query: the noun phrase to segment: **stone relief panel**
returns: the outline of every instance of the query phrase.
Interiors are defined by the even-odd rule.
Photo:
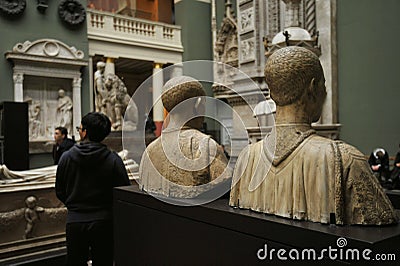
[[[255,60],[255,39],[254,37],[249,39],[243,40],[241,40],[240,45],[240,61],[243,62],[249,62]]]
[[[241,34],[249,31],[254,30],[254,7],[252,7],[241,11],[239,18],[240,32]]]
[[[72,134],[73,122],[72,115],[73,109],[71,81],[67,79],[56,79],[41,77],[26,76],[24,80],[24,101],[28,103],[29,127],[29,137],[30,141],[44,141],[53,139],[54,128],[58,126],[63,126],[67,128],[69,136]]]

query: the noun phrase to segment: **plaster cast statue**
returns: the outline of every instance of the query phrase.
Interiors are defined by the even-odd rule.
[[[326,96],[325,80],[322,67],[317,56],[305,48],[292,46],[280,49],[271,55],[266,64],[265,75],[272,99],[276,102],[276,128],[262,140],[249,146],[241,152],[235,167],[230,198],[230,206],[257,211],[293,219],[324,223],[345,224],[379,225],[397,223],[397,217],[393,207],[378,181],[373,175],[362,153],[352,146],[341,141],[336,141],[316,135],[310,124],[318,120],[322,111],[322,106]]]
[[[231,175],[227,166],[228,162],[221,147],[209,136],[199,131],[204,120],[205,104],[205,92],[200,82],[190,77],[181,76],[171,79],[164,86],[161,98],[165,108],[169,113],[167,120],[169,120],[167,127],[164,121],[164,128],[161,136],[154,141],[148,146],[143,154],[139,169],[139,180],[140,188],[148,192],[170,197],[183,198],[194,198],[211,187],[227,180]],[[203,190],[196,186],[206,185]]]
[[[101,61],[98,61],[96,65],[97,69],[95,73],[94,74],[94,86],[95,100],[95,104],[96,112],[101,112],[105,113],[105,111],[102,107],[102,102],[105,97],[106,99],[106,91],[104,85],[105,78],[104,77],[105,63]]]
[[[65,127],[68,131],[70,134],[72,131],[72,112],[73,104],[71,99],[69,96],[65,95],[65,91],[61,88],[58,92],[59,97],[58,98],[58,103],[57,107],[56,120],[58,124],[57,126]]]
[[[30,139],[35,139],[39,137],[40,136],[42,132],[41,130],[42,124],[40,120],[41,105],[39,101],[35,100],[34,101],[31,97],[27,97],[25,100],[28,104],[29,127],[29,133]]]
[[[102,96],[102,112],[106,114],[110,118],[112,125],[113,130],[122,130],[123,116],[127,115],[125,120],[126,126],[125,130],[136,130],[138,121],[138,110],[134,102],[130,102],[130,97],[128,93],[125,85],[119,77],[114,74],[108,74],[105,79],[104,86],[105,90]]]

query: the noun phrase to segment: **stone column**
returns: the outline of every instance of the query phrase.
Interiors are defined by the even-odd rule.
[[[23,83],[24,75],[21,73],[14,73],[13,77],[14,83],[14,100],[17,102],[23,102]]]
[[[81,83],[82,79],[79,77],[75,77],[73,80],[72,85],[73,99],[73,119],[72,123],[73,129],[73,133],[70,135],[74,135],[76,140],[79,140],[79,134],[74,130],[76,125],[77,127],[80,123],[81,119]]]
[[[170,75],[172,76],[170,78],[178,77],[183,75],[183,65],[181,64],[178,64],[174,65]]]
[[[104,76],[107,76],[109,74],[115,74],[115,63],[114,65],[115,58],[108,57],[107,59],[106,57],[106,63],[104,72]]]
[[[153,120],[156,126],[156,127],[155,135],[160,137],[162,128],[164,117],[164,108],[162,104],[162,102],[160,98],[162,93],[163,81],[162,64],[160,63],[154,63],[153,74]]]

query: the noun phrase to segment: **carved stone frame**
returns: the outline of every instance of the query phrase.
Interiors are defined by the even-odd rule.
[[[75,123],[81,119],[81,68],[88,65],[87,61],[83,59],[85,54],[74,47],[71,47],[58,40],[52,39],[40,39],[32,42],[28,41],[14,45],[13,50],[5,53],[5,57],[13,63],[14,97],[14,101],[19,102],[23,102],[23,83],[24,75],[70,79],[72,84],[73,120]],[[75,135],[75,133],[70,132]]]

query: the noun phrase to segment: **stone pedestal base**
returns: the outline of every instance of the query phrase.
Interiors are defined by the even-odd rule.
[[[331,265],[336,264],[371,263],[376,254],[394,254],[398,257],[398,244],[400,240],[400,225],[377,227],[321,225],[317,223],[296,221],[229,207],[227,199],[220,199],[204,206],[184,207],[170,205],[156,199],[138,190],[136,186],[118,188],[114,190],[115,223],[115,259],[116,265],[250,265],[262,263],[274,265],[293,263],[310,264],[327,262]],[[360,260],[350,259],[358,254]],[[392,258],[391,262],[396,266],[397,261]],[[363,259],[363,252],[370,260]],[[295,258],[299,255],[299,259],[291,259],[289,255]],[[314,260],[313,249],[316,253]],[[331,254],[327,253],[331,248]]]

